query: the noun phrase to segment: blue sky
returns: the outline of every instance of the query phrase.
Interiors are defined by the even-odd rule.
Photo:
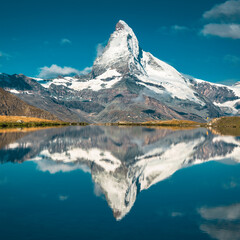
[[[135,33],[143,49],[150,52],[158,58],[167,62],[183,73],[212,82],[221,82],[229,84],[240,80],[240,0],[230,0],[226,1],[210,0],[193,1],[187,0],[157,0],[139,1],[131,0],[112,1],[104,0],[100,1],[62,0],[20,0],[0,0],[1,11],[0,18],[0,71],[8,74],[21,73],[29,76],[46,75],[50,71],[59,73],[80,72],[91,66],[97,54],[97,48],[106,43],[110,35],[114,30],[116,23],[121,19],[128,23]]]

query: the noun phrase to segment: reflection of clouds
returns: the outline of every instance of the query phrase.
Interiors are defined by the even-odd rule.
[[[223,187],[225,189],[232,189],[238,187],[239,187],[239,185],[238,181],[232,180],[229,182],[224,184]]]
[[[212,238],[220,240],[240,240],[240,224],[228,224],[224,225],[210,224],[204,224],[200,226],[200,228],[201,230],[209,234]]]
[[[22,162],[27,160],[36,162],[38,170],[54,174],[60,172],[70,172],[78,169],[91,174],[93,181],[95,185],[94,192],[96,196],[104,196],[113,212],[116,219],[120,220],[130,211],[133,206],[137,196],[142,190],[147,189],[153,185],[168,178],[177,171],[182,168],[212,160],[222,160],[226,158],[230,158],[240,161],[240,140],[234,137],[216,136],[210,132],[207,136],[205,129],[199,129],[179,131],[173,131],[169,129],[135,128],[126,128],[95,126],[88,126],[86,127],[72,127],[43,130],[36,132],[30,134],[10,145],[5,150],[5,159],[0,159],[2,163],[9,162]],[[162,215],[173,218],[179,218],[186,214],[176,209],[167,209]],[[233,179],[229,179],[226,186],[232,188],[236,186],[236,182],[240,182]]]
[[[60,201],[64,201],[68,199],[70,197],[66,195],[59,195],[59,199]]]
[[[240,203],[239,203],[237,204],[236,204],[228,206],[224,206],[209,208],[203,207],[198,210],[199,214],[200,212],[201,217],[207,220],[240,220]]]
[[[94,186],[94,194],[98,197],[105,195],[104,194],[102,191],[101,186],[97,183],[95,183]]]
[[[78,163],[73,164],[69,163],[70,164],[65,163],[57,162],[49,160],[43,160],[39,161],[36,161],[37,165],[37,169],[44,172],[48,172],[52,174],[54,174],[58,172],[69,172],[74,170],[78,170],[79,169],[85,172],[90,172],[89,168],[85,165],[81,164],[76,164]]]
[[[240,216],[240,203],[236,204],[235,204],[227,206],[222,206],[209,208],[205,207],[200,208],[198,211],[202,218],[208,221],[203,224],[200,225],[200,229],[211,237],[215,239],[222,240],[240,240],[240,222],[239,224]]]
[[[3,185],[7,183],[7,177],[2,178],[4,179],[0,179],[0,185]]]
[[[183,213],[179,212],[172,212],[171,215],[171,217],[180,217],[184,215]]]

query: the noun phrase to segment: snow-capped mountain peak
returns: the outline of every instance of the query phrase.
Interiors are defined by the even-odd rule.
[[[60,77],[53,79],[33,79],[18,75],[11,76],[0,74],[0,87],[17,95],[23,100],[37,107],[41,106],[44,110],[55,111],[56,104],[61,108],[68,105],[69,111],[66,115],[72,120],[72,111],[76,114],[75,119],[82,119],[90,122],[141,121],[173,119],[172,118],[192,120],[203,122],[207,119],[227,115],[240,115],[240,83],[233,86],[227,86],[208,82],[184,75],[179,72],[167,63],[158,59],[148,52],[143,51],[139,45],[138,39],[131,28],[124,21],[120,20],[116,25],[115,29],[101,55],[97,57],[93,65],[91,73],[84,75],[72,77],[70,76]],[[62,121],[65,117],[60,110],[56,114]],[[42,94],[36,98],[40,89]],[[43,95],[47,99],[42,99]]]
[[[104,50],[102,54],[96,59],[94,63],[92,72],[94,76],[98,76],[108,69],[115,69],[119,72],[123,74],[127,72],[134,73],[139,73],[146,74],[142,66],[141,67],[140,59],[142,54],[142,50],[139,46],[139,43],[136,36],[133,31],[124,21],[120,20],[116,25],[115,30],[111,35],[107,45]]]
[[[110,69],[114,69],[122,75],[129,74],[136,77],[140,80],[137,84],[145,87],[152,92],[167,95],[171,98],[176,98],[185,100],[189,100],[198,104],[203,105],[205,104],[197,97],[195,92],[185,78],[175,69],[166,63],[156,58],[150,53],[143,51],[140,47],[136,36],[133,31],[124,21],[120,20],[117,24],[114,31],[111,35],[110,39],[101,56],[96,59],[94,63],[92,72],[94,79]],[[153,93],[150,93],[149,97],[153,97]]]
[[[127,37],[127,45],[128,49],[127,49],[134,57],[134,58],[138,59],[139,57],[139,43],[136,36],[133,31],[124,21],[120,20],[116,25],[116,30],[113,34],[115,37],[116,35],[120,38],[124,38]]]

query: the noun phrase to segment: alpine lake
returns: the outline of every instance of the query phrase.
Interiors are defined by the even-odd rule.
[[[240,240],[240,136],[223,135],[205,128],[159,128],[135,126],[129,127],[88,125],[90,126],[75,126],[35,129],[10,129],[0,130],[0,240],[55,240],[95,239],[99,240],[118,239],[205,240],[209,239],[228,240]]]

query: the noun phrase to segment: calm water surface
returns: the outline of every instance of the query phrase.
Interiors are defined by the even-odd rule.
[[[224,136],[214,134],[204,129],[180,130],[133,127],[124,128],[114,127],[89,126],[46,129],[35,131],[0,132],[0,240],[17,240],[79,239],[158,239],[171,240],[180,239],[203,240],[207,239],[234,240],[240,239],[240,137]]]

